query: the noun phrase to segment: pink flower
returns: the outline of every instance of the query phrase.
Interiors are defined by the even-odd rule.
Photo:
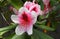
[[[29,33],[27,34],[30,35],[34,32],[32,31],[33,29],[33,24],[35,24],[37,19],[37,17],[36,13],[32,11],[31,13],[27,8],[23,7],[21,8],[20,8],[17,15],[12,15],[11,18],[13,22],[18,24],[18,25],[15,30],[15,32],[17,35],[21,35],[25,32]]]
[[[50,4],[50,0],[43,0],[44,6],[44,12],[45,14],[48,13],[51,7]]]
[[[36,4],[33,2],[26,1],[24,5],[24,7],[26,7],[30,12],[34,11],[37,15],[42,15],[42,11],[40,5]]]

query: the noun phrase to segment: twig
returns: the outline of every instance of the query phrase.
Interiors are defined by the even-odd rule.
[[[9,23],[6,19],[2,13],[1,14],[3,18],[7,23],[8,25]]]

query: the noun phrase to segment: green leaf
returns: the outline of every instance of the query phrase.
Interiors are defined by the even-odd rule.
[[[36,25],[34,26],[38,27],[42,29],[45,29],[49,31],[54,31],[56,29],[43,25]]]
[[[1,36],[7,32],[9,31],[7,30],[5,31],[0,32],[0,38],[3,38],[3,36]]]
[[[58,11],[60,8],[60,4],[58,4],[55,11]]]
[[[2,38],[4,39],[10,39],[16,34],[14,33],[10,34],[9,36],[5,37]]]
[[[54,6],[57,2],[57,0],[50,0],[51,6]]]
[[[40,22],[38,20],[36,23],[37,25],[44,24],[45,26],[46,20],[44,20]]]
[[[48,14],[39,16],[39,19],[44,19],[49,17],[49,12]]]
[[[37,0],[38,4],[40,5],[42,10],[44,9],[44,6],[42,0]]]
[[[12,23],[11,22],[10,26],[4,27],[5,28],[0,28],[0,38],[2,38],[2,35],[14,28],[16,27],[16,24]]]
[[[0,32],[0,36],[1,36],[9,30],[7,30],[5,31]]]
[[[17,9],[19,9],[23,4],[24,3],[20,0],[7,0],[10,4],[11,2],[11,6],[12,5]]]
[[[24,35],[18,36],[19,35],[15,35],[11,38],[14,39],[24,39]]]
[[[23,35],[15,35],[10,39],[30,39],[30,36],[24,33]]]
[[[6,39],[31,39],[31,36],[30,36],[25,33],[21,35],[17,35],[14,33],[12,33],[12,34],[6,37],[3,38]]]
[[[16,24],[12,23],[10,25],[6,27],[0,28],[0,32],[7,31],[5,30],[10,30],[16,27]]]
[[[11,35],[3,39],[25,39],[26,38],[25,34],[21,35],[11,34]]]
[[[34,28],[34,32],[32,36],[31,35],[31,39],[55,39],[46,34],[35,29]]]
[[[0,38],[3,38],[1,35]]]
[[[0,0],[0,2],[3,2],[5,0]]]

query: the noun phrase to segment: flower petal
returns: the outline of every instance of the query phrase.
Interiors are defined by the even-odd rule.
[[[35,24],[37,20],[37,16],[33,21],[32,23]]]
[[[21,7],[18,12],[20,14],[22,14],[23,11],[28,12],[29,12],[27,8],[23,7]]]
[[[14,23],[19,23],[18,20],[18,16],[14,15],[13,16],[12,14],[11,19]]]
[[[31,14],[35,19],[37,17],[37,13],[33,11],[32,10]]]
[[[29,6],[29,4],[32,4],[32,2],[26,1],[24,5],[24,7]]]
[[[31,14],[33,18],[32,19],[32,24],[35,24],[37,20],[37,14],[33,11],[32,10]]]
[[[36,11],[37,15],[39,15],[41,7],[39,6],[41,5],[36,4],[30,7],[32,8],[28,9],[31,11],[35,11],[32,9],[36,8],[35,13]]]
[[[21,26],[17,26],[15,30],[16,35],[21,35],[25,32],[25,28]]]
[[[27,31],[28,35],[32,35],[33,31],[33,25],[29,25],[31,26],[27,27]]]

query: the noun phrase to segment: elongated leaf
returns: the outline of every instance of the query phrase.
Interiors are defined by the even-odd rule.
[[[37,25],[44,24],[44,26],[47,20],[44,20],[40,22],[37,21],[36,23]]]
[[[0,28],[0,32],[12,29],[16,27],[16,24],[13,23],[11,24],[10,25],[6,27]]]
[[[44,7],[42,0],[37,0],[38,4],[41,5],[41,8],[43,11]]]
[[[11,38],[14,39],[24,39],[24,35],[21,36],[15,35]]]
[[[45,29],[49,31],[54,31],[56,29],[43,25],[36,25],[36,27],[38,27],[42,29]]]
[[[55,39],[46,34],[35,29],[34,28],[34,32],[32,36],[31,35],[31,39]]]
[[[0,32],[0,36],[7,32],[9,30],[5,30],[7,31]]]
[[[49,12],[48,14],[40,16],[39,15],[39,19],[44,19],[49,17]]]
[[[24,33],[23,35],[15,35],[10,39],[30,39],[30,36]]]
[[[14,33],[10,34],[9,36],[5,37],[2,38],[4,39],[10,39],[16,34]]]
[[[0,36],[0,38],[3,38],[3,36]]]
[[[5,31],[0,32],[0,38],[3,38],[3,36],[1,36],[7,32],[9,31],[7,30]]]

